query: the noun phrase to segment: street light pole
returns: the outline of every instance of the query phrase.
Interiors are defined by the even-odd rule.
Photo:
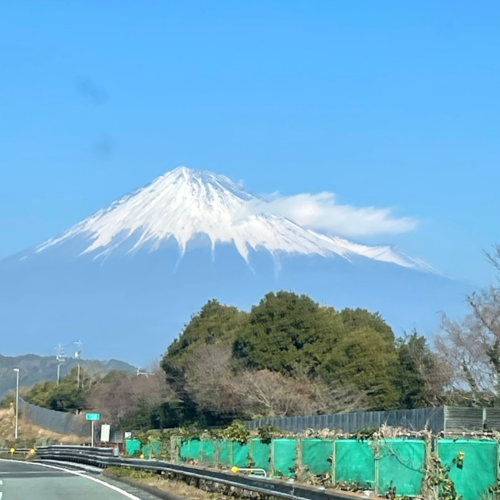
[[[16,373],[16,394],[15,415],[15,438],[17,441],[18,435],[18,427],[19,405],[19,382],[20,370],[17,368],[13,369]]]

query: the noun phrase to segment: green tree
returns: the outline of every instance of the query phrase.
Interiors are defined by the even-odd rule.
[[[354,330],[366,327],[378,332],[385,339],[390,342],[395,342],[395,337],[391,328],[383,319],[379,313],[373,313],[365,309],[358,308],[354,309],[346,308],[340,312],[340,316],[344,325],[350,330]]]
[[[231,342],[235,339],[236,335],[246,318],[247,314],[232,306],[221,305],[217,300],[214,299],[209,301],[203,306],[198,314],[192,316],[191,320],[185,327],[182,333],[169,347],[162,361],[162,367],[167,369],[170,364],[174,363],[179,366],[183,365],[197,349],[200,345],[217,343],[226,341]]]
[[[435,353],[431,350],[425,337],[421,336],[414,330],[410,335],[406,334],[403,338],[399,339],[397,343],[400,368],[396,378],[397,385],[400,389],[401,397],[400,406],[408,409],[444,404],[444,387],[448,383],[450,374],[446,363]]]
[[[84,370],[80,370],[80,386],[78,382],[77,368],[74,368],[69,374],[61,379],[59,384],[53,381],[47,381],[36,384],[26,392],[25,398],[27,402],[50,409],[61,411],[73,412],[85,408],[86,398],[90,390],[99,380],[99,376],[92,376]]]
[[[85,392],[79,388],[75,384],[65,384],[57,385],[47,398],[47,407],[51,409],[59,411],[72,412],[83,409],[85,406]]]
[[[26,396],[26,401],[32,404],[46,408],[50,408],[50,399],[51,395],[57,387],[56,382],[52,381],[46,381],[35,384],[27,393]]]
[[[244,366],[256,369],[265,369],[291,375],[299,370],[314,376],[318,375],[329,384],[353,384],[366,395],[369,407],[375,409],[394,408],[400,399],[394,376],[399,364],[392,330],[378,314],[374,314],[362,309],[348,309],[338,312],[331,308],[322,307],[307,296],[283,291],[266,295],[259,305],[252,308],[246,326],[239,335],[234,345],[234,354]]]
[[[325,328],[323,320],[326,316],[320,312],[320,306],[306,295],[299,295],[289,292],[268,293],[258,305],[253,307],[249,315],[248,322],[238,335],[234,345],[234,355],[247,367],[258,369],[266,369],[290,374],[299,366],[307,365],[304,358],[309,357],[309,364],[314,365],[314,352],[310,349],[303,350],[306,346],[315,344],[324,336]]]
[[[319,370],[324,379],[332,382],[337,381],[343,384],[353,384],[361,391],[366,392],[366,399],[369,409],[376,410],[388,409],[397,407],[400,397],[399,390],[395,382],[394,375],[398,367],[398,358],[394,344],[388,341],[384,334],[367,326],[348,330],[344,330],[340,336],[338,341],[324,357]]]
[[[202,412],[188,390],[187,374],[190,364],[194,362],[201,346],[225,344],[232,345],[237,334],[246,320],[247,313],[240,311],[235,307],[220,304],[217,300],[210,300],[203,306],[198,314],[192,316],[191,320],[185,327],[181,335],[169,347],[161,362],[161,366],[165,373],[167,382],[172,389],[177,395],[180,401],[166,403],[162,410],[170,423],[172,418],[187,422],[197,420],[209,423],[217,423],[218,416],[210,412]]]

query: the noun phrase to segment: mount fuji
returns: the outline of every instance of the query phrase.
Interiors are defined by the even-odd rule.
[[[463,283],[444,277],[424,262],[388,246],[368,246],[307,228],[273,211],[269,200],[246,191],[227,177],[209,172],[179,167],[144,187],[120,199],[56,237],[26,251],[0,261],[0,324],[3,354],[18,354],[23,351],[49,352],[55,344],[83,340],[89,354],[143,362],[162,353],[195,311],[212,298],[247,309],[271,290],[285,289],[307,294],[321,303],[337,307],[361,307],[380,312],[397,333],[416,327],[429,331],[436,323],[439,310],[457,310],[469,288]]]

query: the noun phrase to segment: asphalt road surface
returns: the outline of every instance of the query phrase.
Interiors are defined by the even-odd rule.
[[[106,482],[101,479],[83,471],[70,470],[58,467],[30,463],[16,462],[9,460],[0,460],[0,500],[142,500],[153,498],[148,495],[137,496],[119,486]]]

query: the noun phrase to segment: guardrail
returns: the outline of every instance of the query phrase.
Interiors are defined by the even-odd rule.
[[[104,448],[57,445],[37,448],[37,455],[43,460],[55,460],[85,464],[105,468],[110,466],[127,467],[158,472],[168,472],[234,487],[261,493],[272,496],[293,500],[352,500],[354,497],[335,492],[328,491],[323,488],[315,488],[298,484],[292,481],[278,480],[260,477],[244,476],[195,467],[185,466],[157,460],[133,459],[124,459],[119,457],[118,448]]]
[[[56,445],[54,446],[43,446],[36,449],[37,455],[42,459],[63,460],[84,463],[88,463],[88,465],[95,465],[103,468],[110,465],[109,459],[119,458],[119,452],[118,448],[104,447],[75,446],[69,445]]]
[[[29,453],[33,450],[32,449],[26,448],[14,448],[14,452],[12,452],[12,449],[2,448],[1,450],[0,448],[0,454],[11,453],[17,453],[15,454],[22,453]]]

